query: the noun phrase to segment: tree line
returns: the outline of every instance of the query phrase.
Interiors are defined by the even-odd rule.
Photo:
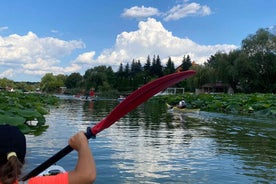
[[[249,93],[261,92],[262,93],[276,93],[276,35],[272,33],[267,29],[259,29],[256,33],[248,36],[242,41],[241,48],[234,50],[227,54],[225,53],[219,52],[212,56],[201,66],[196,66],[197,74],[193,79],[194,85],[198,87],[206,83],[211,82],[218,82],[218,81],[230,84],[230,85],[236,92]]]
[[[40,87],[40,83],[38,82],[16,82],[12,80],[5,78],[0,78],[0,91],[8,91],[19,90],[23,92],[32,91],[40,90],[39,89]]]
[[[193,91],[198,88],[207,83],[211,83],[222,82],[230,85],[235,92],[246,93],[253,93],[257,92],[268,93],[276,93],[276,35],[268,30],[261,28],[254,34],[250,34],[243,40],[240,48],[227,53],[219,52],[210,56],[204,64],[200,65],[194,63],[189,55],[184,55],[180,66],[176,66],[170,57],[164,67],[159,56],[148,56],[143,66],[140,60],[133,59],[131,62],[124,65],[120,64],[118,71],[114,72],[110,66],[97,66],[86,70],[84,76],[76,72],[69,75],[62,75],[64,74],[55,75],[48,73],[43,76],[40,82],[40,89],[45,92],[52,93],[58,92],[61,87],[66,87],[68,93],[73,94],[90,90],[92,88],[97,92],[103,93],[108,91],[129,92],[134,90],[146,83],[150,81],[168,74],[176,72],[177,69],[184,70],[192,69],[197,71],[196,75],[175,85],[178,87],[184,87],[186,91]],[[1,87],[1,78],[0,85]]]
[[[132,60],[131,64],[127,63],[125,66],[121,63],[117,72],[114,72],[110,66],[105,66],[103,65],[92,68],[86,70],[84,76],[76,72],[71,74],[67,76],[62,74],[56,75],[51,74],[53,73],[48,73],[42,77],[41,82],[40,82],[42,91],[48,92],[50,93],[58,91],[60,87],[65,86],[68,93],[79,93],[88,92],[92,87],[96,92],[100,92],[102,93],[108,91],[129,92],[134,90],[150,81],[168,74],[175,72],[176,69],[173,61],[169,58],[166,66],[162,66],[160,58],[158,54],[151,59],[149,55],[146,62],[142,67],[141,60]],[[189,55],[183,57],[182,65],[188,70],[192,65],[192,63]]]

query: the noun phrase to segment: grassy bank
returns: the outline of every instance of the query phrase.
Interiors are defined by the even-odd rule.
[[[161,101],[162,101],[171,105],[176,105],[183,97],[187,103],[187,108],[199,108],[203,111],[225,113],[243,115],[276,119],[276,94],[262,94],[258,93],[250,94],[235,94],[231,95],[225,94],[202,94],[198,95],[186,93],[182,95],[174,95],[158,96],[154,98]]]

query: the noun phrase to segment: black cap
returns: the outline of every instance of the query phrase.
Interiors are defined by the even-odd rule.
[[[24,163],[24,160],[26,152],[26,139],[24,135],[17,127],[8,125],[0,125],[0,163],[1,165],[7,162],[7,154],[11,152],[15,152],[16,153],[19,160],[23,163]]]

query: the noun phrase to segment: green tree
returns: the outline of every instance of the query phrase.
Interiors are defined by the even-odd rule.
[[[260,29],[254,34],[250,34],[246,39],[242,40],[242,50],[249,56],[253,56],[257,54],[260,54],[264,56],[264,55],[272,53],[276,54],[276,38],[275,34],[269,32],[268,29],[262,29],[264,28]]]
[[[255,71],[255,69],[251,63],[251,62],[248,56],[244,53],[240,51],[235,51],[233,52],[238,52],[239,54],[234,61],[234,70],[236,74],[235,75],[235,79],[237,82],[236,86],[232,86],[234,90],[236,90],[239,92],[249,93],[255,91],[255,86],[257,81]]]
[[[169,57],[169,58],[164,69],[164,75],[170,74],[175,72],[175,68],[174,63],[171,59],[171,57]]]
[[[139,59],[137,62],[133,59],[130,70],[131,75],[134,76],[138,73],[140,73],[142,71],[142,67]]]
[[[38,88],[39,88],[40,85],[39,82],[15,82],[15,86],[16,84],[15,88],[24,92],[34,91]]]
[[[65,86],[65,82],[67,78],[67,76],[63,74],[59,74],[55,76],[58,84],[60,88],[61,87],[64,87]]]
[[[81,87],[82,81],[83,83],[83,78],[81,74],[76,72],[73,72],[75,73],[71,73],[66,79],[65,82],[65,86],[69,89],[71,89]]]
[[[101,90],[108,90],[112,89],[112,87],[109,82],[110,81],[115,79],[114,74],[111,68],[112,67],[108,67],[101,65],[103,66],[99,66],[86,70],[86,71],[83,77],[84,79],[84,80],[86,91],[88,91],[92,88],[94,88],[96,91]]]
[[[107,84],[109,84],[104,86],[106,86],[114,88],[116,80],[115,74],[111,66],[108,66],[104,71],[104,72],[107,76]]]
[[[114,88],[118,90],[119,91],[123,91],[125,88],[127,84],[126,76],[125,75],[124,71],[124,67],[122,63],[120,63],[119,69],[115,74],[115,79],[116,79],[114,83]]]
[[[124,64],[120,63],[119,69],[117,73],[118,78],[119,77],[123,77],[124,73],[123,65]]]
[[[241,50],[246,53],[250,61],[250,65],[255,69],[254,73],[256,77],[254,78],[253,87],[254,91],[263,92],[271,92],[276,90],[275,85],[276,87],[276,80],[275,76],[276,66],[276,35],[268,31],[268,29],[259,29],[256,34],[252,34],[242,41],[242,45]]]
[[[189,55],[188,54],[186,58],[186,56],[183,57],[182,64],[182,68],[185,72],[185,70],[189,70],[192,65],[192,63]]]
[[[6,78],[2,78],[1,80],[0,78],[0,87],[4,88],[9,87],[10,87],[14,88],[15,86],[14,81],[10,80]]]
[[[58,80],[56,76],[53,75],[53,73],[49,73],[45,74],[42,78],[40,84],[42,92],[43,91],[49,93],[53,93],[58,92],[59,88],[63,86],[60,81],[61,80]]]
[[[148,56],[145,64],[143,68],[144,68],[144,71],[146,75],[150,75],[151,67],[151,61],[150,56]]]
[[[191,67],[191,69],[196,71],[196,75],[195,75],[192,77],[187,79],[187,82],[190,89],[202,88],[201,87],[201,86],[207,83],[209,83],[213,80],[212,78],[214,70],[211,67],[202,65],[195,65]]]
[[[159,55],[157,55],[156,59],[154,55],[151,68],[151,76],[155,77],[159,77],[163,76],[163,68],[161,64],[161,61]]]
[[[128,63],[127,63],[124,69],[124,73],[125,77],[129,77],[130,73],[130,68]]]

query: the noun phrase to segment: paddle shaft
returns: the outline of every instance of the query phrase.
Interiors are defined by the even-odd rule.
[[[68,154],[74,149],[72,148],[68,145],[65,147],[57,153],[41,164],[26,175],[20,179],[23,181],[25,181],[29,179],[38,175],[39,174],[47,168],[49,167]]]

